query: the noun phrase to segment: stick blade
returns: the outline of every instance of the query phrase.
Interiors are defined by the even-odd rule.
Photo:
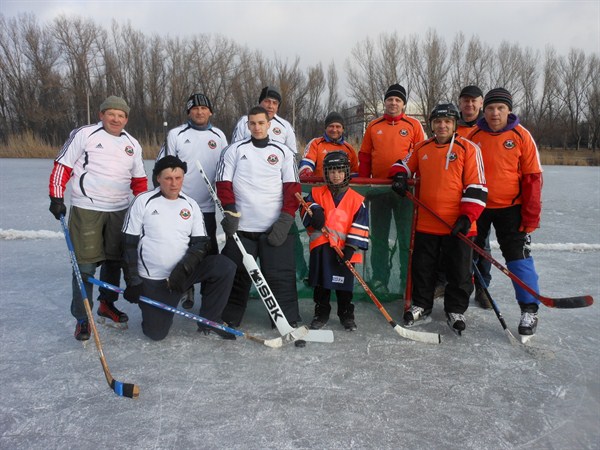
[[[330,330],[308,330],[307,334],[302,339],[308,342],[333,343],[334,339],[333,332]]]
[[[431,344],[441,344],[441,335],[437,333],[417,331],[404,328],[399,325],[395,323],[393,326],[394,330],[401,336],[408,339],[420,342]]]
[[[137,385],[129,383],[123,383],[119,381],[113,379],[111,383],[111,387],[116,394],[120,396],[131,398],[139,398],[139,388]]]
[[[539,301],[548,307],[562,309],[570,309],[586,307],[591,306],[594,302],[593,296],[588,295],[579,296],[560,298],[551,298],[539,296]]]

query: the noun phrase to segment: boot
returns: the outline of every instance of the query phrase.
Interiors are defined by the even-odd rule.
[[[74,335],[77,340],[82,341],[86,341],[90,339],[89,323],[88,323],[87,319],[82,319],[77,321],[76,327]]]
[[[484,289],[481,287],[477,286],[476,289],[475,296],[475,300],[478,305],[483,309],[488,309],[492,308],[492,306],[488,296]]]
[[[188,310],[194,307],[194,296],[195,292],[193,284],[184,294],[181,299],[181,304],[183,308]]]

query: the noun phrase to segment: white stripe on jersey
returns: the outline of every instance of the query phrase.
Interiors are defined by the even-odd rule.
[[[228,145],[224,134],[220,129],[213,127],[209,130],[197,130],[185,124],[169,131],[166,144],[161,150],[158,156],[157,161],[167,155],[174,155],[187,163],[187,172],[185,176],[182,190],[196,201],[203,212],[215,212],[214,202],[195,164],[196,160],[200,161],[208,178],[214,183],[216,168],[221,152]]]
[[[145,178],[146,174],[143,166],[142,149],[137,140],[124,131],[118,137],[110,134],[104,130],[101,122],[95,125],[85,126],[73,131],[56,159],[57,162],[73,169],[71,183],[71,204],[81,208],[108,212],[126,209],[131,199],[131,178]]]
[[[140,237],[138,248],[138,270],[141,277],[158,280],[167,278],[172,270],[185,254],[192,236],[206,236],[203,216],[197,203],[190,197],[182,192],[177,200],[169,200],[161,194],[159,186],[156,189],[139,194],[132,203],[127,213],[122,231],[127,234]]]
[[[237,211],[241,213],[239,227],[240,231],[257,232],[264,232],[278,219],[283,203],[283,183],[292,183],[298,181],[296,171],[294,153],[287,147],[279,143],[271,142],[264,148],[255,147],[251,140],[233,143],[223,151],[217,170],[216,181],[228,181],[232,182],[235,201]]]
[[[286,120],[277,115],[275,115],[271,121],[271,124],[268,133],[271,140],[284,144],[288,147],[295,153],[297,153],[297,146],[295,133],[291,124]],[[246,140],[251,138],[251,134],[248,127],[248,116],[246,115],[239,119],[234,129],[232,136],[232,143],[242,140]]]

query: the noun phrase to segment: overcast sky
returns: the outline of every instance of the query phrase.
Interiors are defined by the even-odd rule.
[[[159,1],[155,0],[85,1],[0,0],[0,11],[8,18],[23,12],[33,12],[41,23],[47,23],[60,14],[87,17],[109,29],[113,18],[122,24],[130,21],[133,27],[147,34],[185,36],[197,33],[219,33],[252,49],[261,49],[267,58],[276,55],[291,60],[299,55],[303,67],[321,62],[326,67],[333,58],[340,73],[353,47],[368,36],[374,38],[383,33],[397,32],[401,37],[416,33],[422,36],[429,27],[435,29],[449,44],[458,32],[462,31],[468,39],[475,34],[494,47],[503,40],[542,50],[549,43],[563,56],[573,47],[584,50],[588,54],[593,52],[600,53],[600,1],[500,1],[425,1],[217,1]]]

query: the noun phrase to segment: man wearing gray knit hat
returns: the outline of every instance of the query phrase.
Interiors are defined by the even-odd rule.
[[[539,227],[541,215],[542,170],[537,147],[529,131],[519,123],[518,117],[512,113],[513,101],[511,93],[503,87],[490,90],[484,97],[484,117],[477,122],[477,128],[469,135],[469,139],[479,146],[482,154],[488,191],[488,201],[485,209],[477,221],[477,231],[476,244],[483,248],[485,239],[493,225],[508,270],[514,274],[538,293],[538,276],[530,253],[531,233]],[[518,329],[523,341],[527,340],[535,333],[538,322],[538,299],[513,282],[516,298],[521,310],[521,318]]]
[[[121,274],[121,229],[131,197],[147,190],[147,180],[143,164],[142,149],[138,141],[125,131],[130,109],[126,101],[119,96],[109,96],[100,104],[99,123],[76,128],[71,134],[56,158],[49,182],[50,212],[58,219],[67,215],[67,209],[64,200],[66,185],[70,182],[70,208],[68,224],[79,269],[84,279],[95,275],[97,266],[101,265],[100,278],[114,285],[119,285]],[[75,335],[76,340],[88,340],[90,336],[89,324],[78,282],[73,274],[71,313],[77,320]],[[104,320],[108,319],[124,328],[129,317],[113,305],[119,294],[101,288],[98,299],[100,303],[97,314]],[[92,307],[92,284],[84,281],[87,297]]]

